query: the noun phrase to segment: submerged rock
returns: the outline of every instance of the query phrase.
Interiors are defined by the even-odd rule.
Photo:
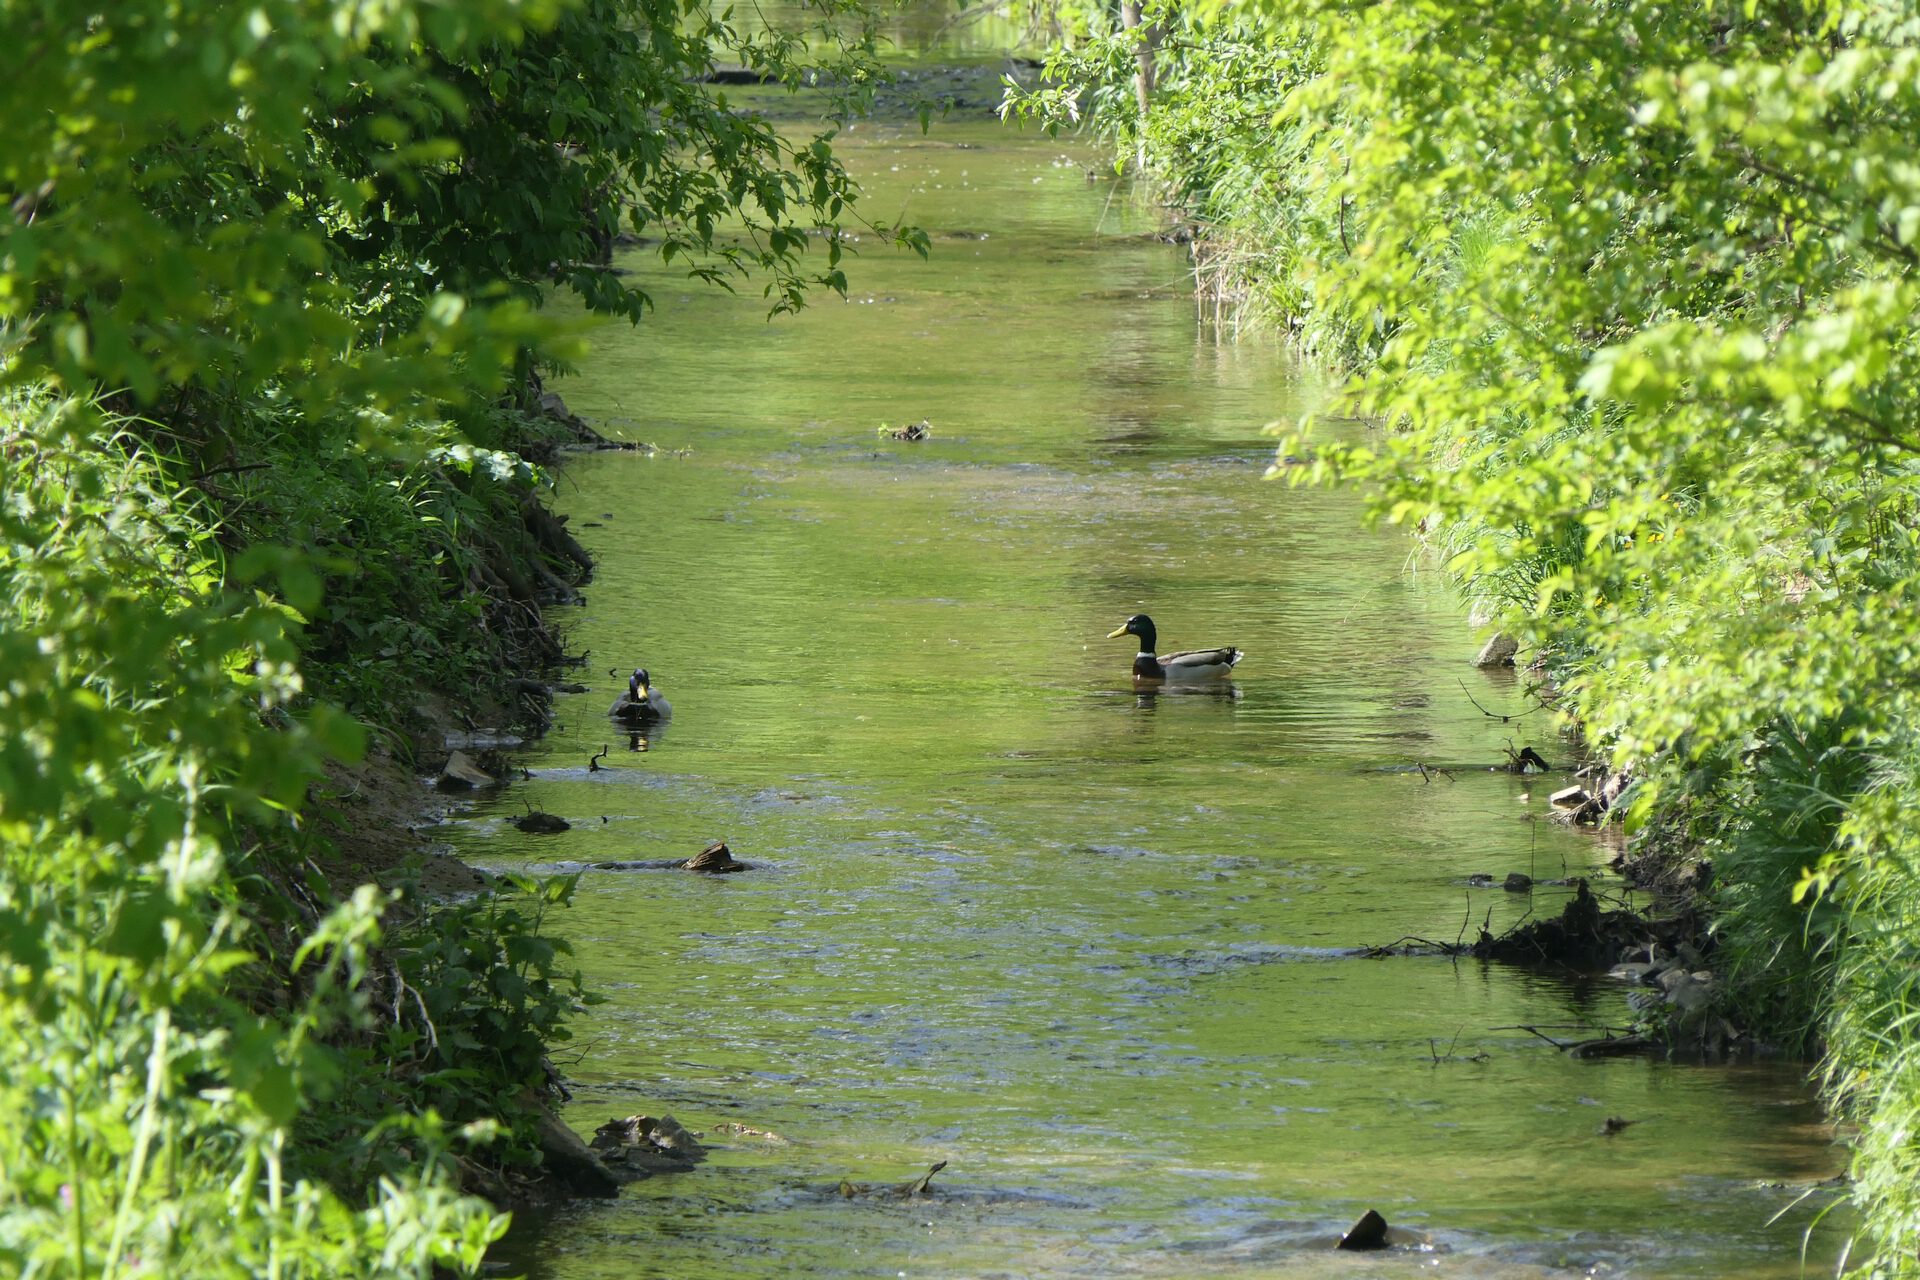
[[[772,1145],[782,1146],[793,1145],[791,1140],[777,1133],[736,1122],[722,1122],[713,1126],[713,1131],[748,1138],[758,1138]]]
[[[442,791],[460,791],[501,786],[501,780],[481,769],[475,760],[464,751],[456,750],[451,753],[447,762],[434,784]]]
[[[660,1173],[686,1172],[706,1158],[706,1149],[692,1132],[687,1130],[671,1116],[652,1117],[641,1114],[609,1120],[595,1131],[591,1148],[612,1172],[625,1181],[639,1180]]]
[[[1664,990],[1666,1002],[1685,1012],[1705,1010],[1713,1003],[1716,992],[1713,973],[1706,971],[1692,973],[1676,968],[1659,974],[1658,985]]]
[[[536,834],[554,834],[570,830],[572,825],[564,819],[552,814],[540,811],[531,811],[512,820],[514,826],[522,832]]]
[[[1524,892],[1530,890],[1534,884],[1532,878],[1523,873],[1514,872],[1507,875],[1502,887],[1509,892]]]

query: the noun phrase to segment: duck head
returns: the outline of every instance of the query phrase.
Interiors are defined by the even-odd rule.
[[[1144,653],[1154,653],[1157,635],[1154,623],[1146,614],[1136,614],[1126,620],[1124,624],[1109,634],[1107,638],[1117,638],[1130,634],[1138,636],[1140,641],[1140,651]]]
[[[648,673],[645,668],[639,668],[634,670],[630,679],[628,694],[630,700],[637,703],[646,701],[649,697],[650,685]]]

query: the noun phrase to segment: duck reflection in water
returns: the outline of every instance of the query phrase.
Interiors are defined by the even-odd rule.
[[[1244,696],[1236,684],[1228,682],[1205,685],[1170,685],[1157,688],[1139,688],[1135,690],[1135,708],[1152,712],[1160,698],[1185,700],[1194,697],[1200,697],[1218,705],[1230,707]]]

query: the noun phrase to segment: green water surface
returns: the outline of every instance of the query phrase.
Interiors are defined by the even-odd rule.
[[[876,219],[903,215],[933,233],[932,261],[870,247],[852,264],[853,295],[768,324],[763,301],[684,283],[636,253],[659,310],[641,329],[607,324],[564,395],[610,434],[659,448],[569,461],[559,502],[600,562],[584,608],[562,611],[595,692],[560,699],[560,727],[526,758],[535,778],[451,824],[462,855],[497,869],[682,857],[721,837],[756,869],[741,875],[588,871],[562,925],[605,1003],[585,1018],[565,1069],[582,1132],[616,1115],[670,1112],[717,1148],[698,1171],[634,1184],[616,1202],[580,1204],[521,1231],[507,1258],[541,1280],[629,1277],[1537,1275],[1791,1276],[1820,1195],[1768,1225],[1798,1194],[1842,1162],[1796,1067],[1569,1061],[1518,1024],[1570,1038],[1626,1018],[1623,985],[1430,958],[1354,959],[1343,950],[1554,912],[1569,891],[1471,888],[1471,874],[1605,875],[1606,846],[1547,820],[1546,781],[1483,771],[1511,740],[1568,759],[1543,715],[1501,725],[1474,708],[1524,709],[1514,678],[1473,669],[1474,635],[1445,588],[1396,533],[1363,531],[1357,498],[1263,481],[1272,443],[1259,428],[1313,406],[1324,380],[1268,342],[1227,340],[1197,325],[1184,252],[1150,237],[1156,218],[1083,149],[975,119],[918,130],[863,123],[842,139]],[[1131,641],[1103,637],[1136,610],[1159,621],[1163,650],[1234,643],[1247,652],[1230,695],[1135,695]],[[604,716],[622,669],[645,664],[677,712],[637,753]],[[1433,1251],[1358,1258],[1325,1249],[1368,1206],[1433,1240]],[[839,1181],[900,1182],[940,1159],[939,1195],[907,1203],[835,1196]],[[576,824],[561,836],[523,836],[505,822],[527,802]],[[880,439],[875,427],[928,418],[934,438],[913,446]],[[1839,1243],[1831,1226],[1813,1235],[1812,1270],[1826,1269]],[[711,1132],[729,1120],[782,1135],[787,1144]],[[1639,1122],[1603,1138],[1610,1115]]]

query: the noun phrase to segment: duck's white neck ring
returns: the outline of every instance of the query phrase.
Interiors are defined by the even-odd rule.
[[[1140,658],[1147,658],[1151,659],[1157,656],[1152,650],[1143,649],[1136,656]]]

